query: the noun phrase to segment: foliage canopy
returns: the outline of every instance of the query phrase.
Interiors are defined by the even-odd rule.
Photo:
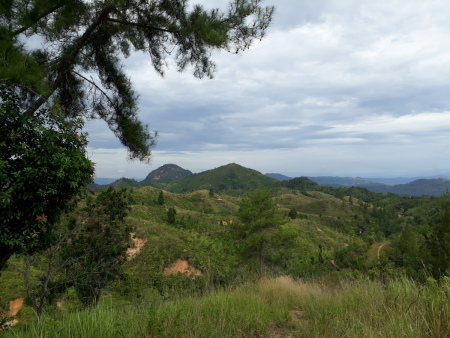
[[[61,259],[72,262],[68,270],[68,285],[74,286],[81,301],[86,305],[97,305],[103,290],[110,281],[119,277],[121,273],[121,268],[126,259],[127,249],[132,246],[130,235],[132,228],[125,219],[131,209],[130,205],[133,201],[129,191],[125,188],[117,190],[110,187],[94,198],[88,199],[87,204],[80,222],[61,249]]]
[[[65,113],[70,116],[84,116],[103,119],[120,140],[130,151],[130,157],[145,160],[150,158],[150,149],[154,144],[155,134],[148,131],[148,127],[142,124],[137,115],[137,96],[120,63],[121,57],[128,57],[132,50],[148,53],[155,71],[163,75],[169,56],[174,58],[180,72],[191,66],[196,78],[211,77],[216,67],[210,56],[214,50],[226,50],[237,54],[250,47],[254,39],[262,39],[271,20],[275,8],[262,6],[263,0],[231,0],[226,11],[206,10],[200,5],[190,6],[187,0],[106,0],[99,1],[80,0],[7,0],[0,3],[0,81],[23,93],[25,107],[28,114],[34,114],[40,106],[56,96],[65,108]],[[42,48],[31,50],[21,41],[37,37],[42,41]]]
[[[270,190],[265,189],[261,189],[244,195],[241,201],[239,210],[236,214],[242,224],[234,225],[234,230],[238,237],[242,239],[246,246],[246,250],[250,257],[256,253],[259,259],[260,271],[261,271],[264,258],[264,250],[266,245],[269,241],[273,232],[278,226],[284,222],[283,218],[280,213],[277,205],[271,196]]]
[[[33,251],[48,246],[52,239],[54,226],[72,198],[78,193],[79,189],[91,181],[94,171],[93,164],[84,154],[87,143],[85,136],[79,133],[83,122],[79,119],[64,119],[58,106],[41,110],[32,115],[23,114],[20,109],[17,97],[3,90],[0,108],[0,269],[13,253]]]

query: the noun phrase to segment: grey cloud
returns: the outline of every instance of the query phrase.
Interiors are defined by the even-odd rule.
[[[450,107],[450,24],[447,19],[450,3],[444,0],[418,1],[382,0],[378,1],[360,0],[285,0],[276,2],[266,1],[278,7],[276,15],[267,37],[240,56],[221,53],[214,55],[218,68],[215,79],[198,81],[189,73],[177,74],[172,65],[163,79],[157,76],[144,55],[135,55],[124,63],[140,95],[140,116],[153,129],[162,132],[154,155],[187,163],[196,158],[205,170],[230,160],[258,169],[258,165],[272,171],[286,167],[332,174],[344,173],[347,165],[355,173],[383,171],[400,172],[415,168],[419,170],[450,168],[442,154],[446,152],[443,146],[450,142],[449,119],[443,118]],[[107,130],[103,127],[91,130],[93,148],[119,147]],[[223,1],[202,0],[206,7],[223,5]],[[420,159],[414,160],[416,149],[420,149]],[[278,160],[266,161],[267,153]],[[279,167],[268,168],[276,162]]]

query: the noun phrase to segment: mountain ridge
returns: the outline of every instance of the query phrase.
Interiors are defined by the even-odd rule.
[[[140,182],[133,179],[123,178],[106,185],[92,184],[87,187],[94,189],[101,189],[107,187],[132,187],[137,188],[145,186],[151,186],[176,193],[181,193],[199,190],[207,190],[211,189],[216,192],[233,194],[238,195],[259,188],[299,187],[313,189],[325,186],[337,188],[344,187],[357,187],[364,188],[370,191],[380,193],[392,193],[405,196],[420,196],[424,195],[439,196],[446,194],[450,188],[450,180],[443,178],[428,179],[420,178],[407,183],[390,185],[359,177],[340,177],[334,176],[302,177],[292,178],[278,173],[263,174],[256,170],[244,167],[235,163],[231,163],[195,174],[174,164],[166,164],[150,172],[144,180]],[[310,183],[316,182],[317,187]],[[307,182],[301,180],[307,178]]]

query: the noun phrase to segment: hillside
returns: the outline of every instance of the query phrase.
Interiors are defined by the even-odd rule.
[[[320,177],[300,177],[292,178],[279,174],[263,174],[255,170],[233,163],[195,174],[174,164],[166,164],[149,173],[143,181],[139,182],[133,179],[123,178],[106,185],[101,185],[93,183],[88,185],[88,189],[102,189],[110,186],[118,188],[123,187],[137,188],[145,186],[151,186],[177,193],[189,192],[204,189],[208,190],[212,188],[214,192],[224,193],[238,196],[258,188],[279,189],[286,188],[290,189],[323,191],[331,194],[338,193],[337,189],[355,187],[363,188],[373,192],[382,193],[391,193],[404,196],[441,196],[447,193],[450,187],[450,181],[445,179],[419,179],[405,184],[389,185],[358,177],[334,177],[328,176]],[[401,179],[384,179],[385,182],[394,182]]]
[[[407,196],[420,196],[424,195],[435,196],[441,196],[447,193],[450,189],[450,180],[441,178],[437,179],[419,179],[409,183],[390,186],[383,185],[375,186],[366,186],[366,188],[375,192],[386,193],[393,193],[398,195]]]
[[[193,175],[191,171],[182,168],[177,165],[173,164],[166,164],[149,173],[145,179],[141,183],[142,186],[152,185],[156,183],[166,183],[175,181],[184,178],[189,177]]]
[[[447,193],[450,188],[450,180],[441,178],[437,179],[418,179],[408,183],[402,184],[386,184],[373,181],[363,178],[355,177],[307,177],[311,180],[322,186],[328,186],[337,188],[342,187],[361,187],[377,193],[391,193],[403,196],[421,196],[425,195],[432,196],[441,196]],[[384,182],[393,182],[400,179],[385,179]]]
[[[111,187],[118,188],[138,188],[142,186],[141,183],[133,179],[126,178],[122,177],[124,178],[119,179],[112,183],[108,184],[104,186],[98,185],[97,188]]]
[[[241,197],[234,195],[236,191],[253,186],[266,186],[274,182],[260,173],[231,163],[202,174],[194,175],[168,184],[186,181],[193,187],[199,184],[213,187],[215,182],[227,182],[232,186],[246,180],[250,182],[248,186],[238,186],[231,190],[232,196],[216,190],[212,195],[208,189],[177,193],[150,186],[131,189],[132,205],[126,221],[131,227],[130,240],[135,244],[122,264],[120,278],[110,281],[104,291],[104,301],[111,309],[113,303],[119,310],[125,303],[128,309],[151,303],[153,308],[170,306],[181,301],[202,299],[216,290],[243,288],[248,294],[250,281],[258,280],[262,271],[268,276],[289,276],[296,280],[320,280],[320,291],[329,283],[342,286],[341,280],[352,280],[357,276],[396,276],[394,261],[388,261],[392,255],[393,245],[406,226],[418,228],[436,216],[445,197],[405,197],[371,192],[361,187],[337,188],[321,186],[305,177],[284,181],[282,186],[273,185],[272,198],[282,216],[282,222],[265,234],[263,270],[256,269],[261,258],[248,250],[245,240],[252,231],[238,232],[244,226],[235,213],[241,208]],[[23,256],[15,256],[0,280],[0,307],[12,300],[25,298],[23,276],[19,271],[23,266]],[[75,313],[81,309],[74,290],[70,288],[56,298],[63,306],[64,312],[54,304],[47,304],[49,317],[60,326],[59,316]],[[25,323],[32,322],[36,316],[27,302],[16,318]],[[71,223],[78,218],[84,222],[81,212],[86,205],[82,202],[69,218]],[[152,314],[153,322],[143,331],[159,332]],[[46,268],[41,264],[33,267],[33,276],[39,277],[39,269]],[[169,221],[168,212],[173,209],[177,212],[173,222]],[[123,178],[117,182],[134,183]],[[162,190],[164,203],[158,200]],[[88,198],[100,194],[90,192]],[[410,292],[416,298],[419,292]],[[411,304],[415,298],[405,302]],[[170,318],[179,316],[171,313]],[[338,294],[330,289],[330,294]]]
[[[280,181],[289,180],[293,178],[291,177],[290,177],[277,173],[266,173],[265,175],[271,178],[272,178],[276,179]]]
[[[255,170],[244,167],[234,163],[199,173],[168,184],[164,188],[165,190],[173,192],[180,193],[212,188],[214,192],[237,195],[260,188],[269,188],[277,186],[277,180],[270,178]]]

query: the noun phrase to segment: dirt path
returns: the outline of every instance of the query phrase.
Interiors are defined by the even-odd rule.
[[[380,252],[383,246],[384,246],[388,243],[386,242],[382,244],[378,247],[377,254],[378,261],[380,258]]]
[[[270,331],[268,337],[271,338],[292,338],[296,336],[297,336],[298,332],[289,327],[289,329],[281,327],[277,327]],[[289,312],[291,316],[293,322],[298,324],[300,323],[304,323],[308,322],[303,311],[299,310],[290,310]]]

